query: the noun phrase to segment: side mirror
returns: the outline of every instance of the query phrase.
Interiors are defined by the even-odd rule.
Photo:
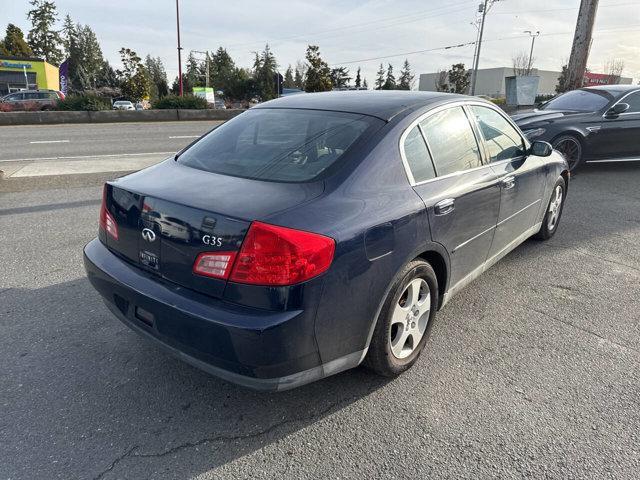
[[[608,117],[612,116],[613,117],[621,114],[627,111],[630,107],[630,105],[626,103],[619,103],[617,104],[616,104],[608,110],[604,115]]]
[[[547,157],[551,155],[553,151],[553,148],[551,144],[545,141],[534,141],[531,146],[530,150],[530,154],[535,156],[542,157]]]

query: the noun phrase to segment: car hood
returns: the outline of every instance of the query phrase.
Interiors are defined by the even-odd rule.
[[[553,123],[571,116],[573,121],[587,115],[590,115],[594,112],[580,112],[572,111],[550,110],[541,110],[535,109],[533,110],[519,113],[511,116],[518,126],[522,128],[536,124],[544,124]]]

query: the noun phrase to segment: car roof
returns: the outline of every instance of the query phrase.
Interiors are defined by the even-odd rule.
[[[339,91],[312,93],[292,95],[259,104],[252,108],[285,108],[336,111],[373,116],[383,120],[388,121],[403,111],[433,104],[448,100],[463,99],[468,97],[461,95],[437,92],[392,90],[382,91],[366,90],[368,91]]]
[[[636,90],[640,90],[640,86],[636,85],[626,84],[624,85],[619,84],[615,85],[603,85],[587,87],[583,88],[583,90],[599,90],[614,93],[620,93],[624,92],[624,93]]]

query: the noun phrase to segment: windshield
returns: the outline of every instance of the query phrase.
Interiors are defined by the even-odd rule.
[[[600,90],[572,90],[552,99],[548,103],[541,107],[542,110],[564,110],[582,112],[593,112],[598,111],[605,107],[608,103],[615,99],[610,93]]]
[[[364,115],[325,111],[290,109],[264,109],[250,110],[222,125],[198,141],[179,156],[178,162],[187,166],[215,173],[255,179],[290,182],[305,182],[313,179],[335,164],[364,133],[380,125],[382,121]]]

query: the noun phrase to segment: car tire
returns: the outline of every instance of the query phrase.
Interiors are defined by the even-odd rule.
[[[535,239],[542,240],[548,240],[554,235],[557,229],[562,213],[566,197],[566,182],[561,176],[555,183],[552,191],[550,200],[547,206],[540,230],[534,236]]]
[[[554,139],[551,143],[554,149],[558,150],[564,156],[567,161],[570,171],[574,171],[582,165],[583,158],[583,145],[581,140],[577,136],[570,134],[564,134]]]
[[[378,374],[388,377],[395,377],[410,368],[418,359],[429,336],[439,299],[437,278],[430,264],[419,258],[408,263],[396,276],[378,317],[364,365]]]

